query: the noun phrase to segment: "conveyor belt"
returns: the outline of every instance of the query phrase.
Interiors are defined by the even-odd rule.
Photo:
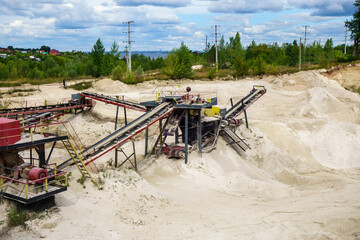
[[[90,98],[107,103],[131,109],[145,112],[147,110],[146,107],[140,104],[133,102],[120,99],[114,97],[108,96],[101,94],[94,93],[88,92],[82,92],[81,95],[87,98]]]
[[[49,112],[46,112],[42,113],[28,116],[28,117],[23,119],[25,120],[20,122],[25,122],[23,123],[27,125],[32,124],[36,124],[40,122],[40,120],[44,122],[45,121],[53,119],[57,117],[59,117],[65,115],[65,113]]]
[[[150,111],[147,112],[127,125],[114,132],[86,149],[81,153],[84,158],[83,160],[86,165],[100,157],[115,148],[120,146],[133,137],[153,124],[157,121],[171,113],[174,109],[174,103],[166,102],[159,105]],[[69,159],[57,167],[60,169],[62,169],[72,164],[74,160]]]
[[[19,115],[20,116],[32,114],[37,114],[41,113],[57,111],[61,111],[71,109],[82,109],[88,106],[84,104],[80,104],[74,101],[70,101],[72,102],[59,104],[42,106],[32,107],[19,108],[5,109],[1,109],[0,112],[0,116],[6,117]]]
[[[229,120],[236,118],[239,115],[245,110],[258,99],[263,95],[267,92],[266,91],[265,87],[261,86],[257,86],[257,87],[254,86],[253,90],[245,97],[239,101],[231,108],[226,112],[224,119]]]
[[[222,133],[222,135],[224,138],[228,143],[228,145],[231,145],[240,155],[244,155],[245,151],[250,148],[239,136],[228,128],[225,128]]]

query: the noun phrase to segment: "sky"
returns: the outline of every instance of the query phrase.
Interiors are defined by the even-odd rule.
[[[305,25],[308,25],[307,43],[320,40],[323,45],[328,38],[333,38],[334,45],[343,44],[345,40],[345,33],[344,20],[351,19],[355,9],[353,0],[197,0],[58,0],[0,0],[0,47],[10,46],[28,48],[40,48],[43,44],[62,51],[91,51],[93,45],[99,37],[108,51],[114,41],[119,44],[121,52],[125,49],[127,38],[127,21],[134,21],[131,26],[132,51],[149,51],[170,50],[179,47],[182,41],[192,50],[204,50],[207,37],[207,42],[214,45],[215,37],[215,25],[218,25],[218,38],[224,36],[225,42],[239,31],[242,44],[246,46],[254,40],[258,43],[278,43],[291,42],[295,40],[304,39]]]

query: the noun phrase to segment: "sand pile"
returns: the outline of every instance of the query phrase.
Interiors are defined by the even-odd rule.
[[[143,140],[137,139],[136,146],[140,169],[138,173],[132,170],[116,169],[110,166],[115,154],[109,153],[96,161],[104,184],[97,187],[88,182],[83,186],[76,182],[79,175],[73,167],[74,175],[69,191],[56,197],[59,211],[44,219],[31,221],[28,232],[16,228],[6,235],[6,239],[36,239],[40,237],[51,239],[176,239],[351,239],[359,239],[360,233],[360,127],[360,96],[346,90],[335,81],[321,75],[319,70],[275,77],[265,77],[261,80],[248,78],[240,81],[185,81],[184,86],[191,86],[193,92],[200,91],[216,92],[221,107],[230,106],[229,98],[239,99],[249,93],[253,85],[264,85],[269,91],[247,110],[251,129],[241,126],[236,131],[251,146],[246,159],[240,156],[220,138],[216,150],[201,156],[196,152],[192,152],[187,165],[181,160],[168,159],[164,156],[154,159],[141,159],[144,151]],[[98,103],[90,113],[73,117],[72,123],[86,143],[90,144],[112,132],[116,107]],[[125,86],[121,83],[106,79],[97,82],[93,90],[110,94],[127,94],[134,98],[144,91],[152,91],[154,84],[144,83],[139,86]],[[54,153],[60,162],[63,149],[57,149]],[[130,143],[123,148],[127,151],[133,147]],[[137,112],[129,111],[131,116],[136,116]],[[0,213],[4,212],[4,207],[0,204]],[[55,86],[54,91],[59,91]]]

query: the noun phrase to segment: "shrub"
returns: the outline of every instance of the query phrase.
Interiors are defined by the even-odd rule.
[[[24,211],[20,211],[16,209],[14,209],[8,213],[8,225],[9,227],[13,227],[21,225],[24,226],[26,225],[26,221],[30,219],[28,212]]]
[[[43,73],[36,68],[31,69],[28,73],[27,76],[28,79],[42,79],[44,78]]]
[[[89,88],[92,87],[92,82],[81,82],[70,86],[68,87],[76,90],[84,90]]]
[[[213,79],[217,77],[216,67],[211,67],[209,70],[208,74],[208,78],[212,80]]]
[[[186,45],[182,42],[180,48],[172,50],[169,54],[166,59],[166,65],[163,71],[163,73],[174,79],[189,78],[193,75],[192,68],[192,55],[190,51]]]
[[[123,76],[123,72],[121,66],[119,65],[117,66],[112,70],[112,74],[111,78],[114,80],[121,80]]]
[[[244,61],[242,57],[238,56],[237,56],[235,60],[234,66],[235,74],[233,74],[237,77],[242,77],[249,74],[249,69],[248,64]]]
[[[267,66],[267,73],[271,75],[277,75],[279,72],[276,66],[275,66],[271,64]]]
[[[137,82],[141,82],[144,78],[144,73],[143,69],[141,65],[139,65],[135,71],[134,74],[136,78]]]
[[[266,64],[265,60],[261,57],[257,57],[253,63],[253,74],[256,75],[262,75],[266,73]]]
[[[128,72],[124,79],[121,81],[127,84],[136,84],[136,81],[135,76],[132,72]]]

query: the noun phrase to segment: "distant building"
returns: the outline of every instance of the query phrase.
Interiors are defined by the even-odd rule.
[[[6,59],[7,58],[7,54],[0,54],[0,58]]]
[[[50,54],[51,55],[59,56],[60,54],[60,52],[59,51],[55,49],[51,49]]]

